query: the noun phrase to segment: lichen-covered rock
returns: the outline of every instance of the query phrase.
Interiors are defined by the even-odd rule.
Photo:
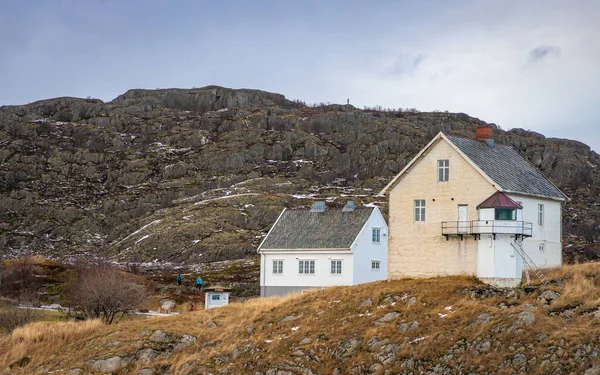
[[[161,330],[155,330],[149,338],[150,341],[158,343],[166,343],[171,341],[170,337],[165,331]]]
[[[378,319],[375,323],[375,325],[381,325],[381,324],[389,322],[397,318],[397,317],[401,314],[397,312],[392,312],[385,314],[383,317]]]
[[[123,358],[119,356],[115,356],[110,358],[101,360],[93,360],[89,363],[92,370],[103,373],[111,373],[119,371],[130,364],[133,359],[130,357],[125,357]]]

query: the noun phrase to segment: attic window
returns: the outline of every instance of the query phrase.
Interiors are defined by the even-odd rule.
[[[516,209],[500,208],[495,208],[495,220],[516,220]]]
[[[424,222],[425,220],[425,200],[415,200],[414,203],[414,221],[417,222]]]
[[[379,244],[381,241],[381,228],[372,228],[372,243],[374,243]]]
[[[438,167],[438,182],[447,182],[449,178],[449,160],[439,160],[437,161]]]

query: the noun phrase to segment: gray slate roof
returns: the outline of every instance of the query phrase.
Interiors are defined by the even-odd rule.
[[[327,209],[324,213],[312,212],[308,209],[286,209],[270,232],[260,249],[334,249],[345,248],[349,249],[375,208],[357,208],[352,212],[344,212],[340,209]]]
[[[497,144],[492,148],[483,142],[477,140],[446,135],[449,140],[455,145],[465,154],[504,191],[524,194],[549,197],[563,199],[567,197],[556,187],[536,168],[511,147]]]

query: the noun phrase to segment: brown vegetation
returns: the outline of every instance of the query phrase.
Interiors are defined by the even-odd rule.
[[[550,283],[541,289],[500,290],[485,286],[472,278],[452,277],[372,283],[351,287],[336,287],[283,299],[255,299],[221,308],[141,321],[129,321],[88,331],[65,342],[48,338],[56,350],[69,354],[54,356],[49,345],[37,341],[27,352],[30,362],[17,364],[26,353],[13,348],[16,333],[0,340],[0,353],[8,353],[0,358],[0,368],[12,365],[15,373],[34,373],[43,368],[49,371],[81,368],[91,372],[90,362],[116,357],[132,359],[124,368],[131,372],[143,368],[151,368],[158,373],[180,374],[216,372],[227,369],[234,373],[266,372],[270,369],[290,371],[295,374],[310,368],[313,373],[331,374],[336,368],[342,373],[382,373],[385,368],[394,373],[429,371],[436,367],[445,371],[506,374],[520,372],[543,375],[556,369],[562,373],[582,373],[600,360],[597,325],[600,318],[599,282],[600,264],[586,264],[566,267],[548,272]],[[539,299],[543,291],[555,291],[561,295],[548,305]],[[161,354],[146,363],[137,359],[143,349]],[[166,341],[157,342],[148,337],[160,330],[166,334]],[[194,336],[197,341],[176,347],[185,335]],[[359,307],[368,298],[373,305]]]
[[[100,319],[107,324],[112,324],[116,317],[122,317],[143,306],[148,296],[146,289],[132,280],[128,275],[107,262],[96,262],[92,263],[79,265],[76,278],[70,288],[69,299],[73,308],[87,318]]]

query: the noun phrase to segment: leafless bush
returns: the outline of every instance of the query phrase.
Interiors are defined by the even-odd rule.
[[[2,289],[2,294],[7,297],[15,299],[20,302],[33,303],[37,301],[37,280],[35,276],[36,272],[36,267],[31,257],[29,255],[15,261],[3,272],[1,283]]]
[[[69,299],[74,309],[83,316],[94,319],[100,319],[106,324],[113,324],[115,317],[122,317],[142,307],[147,297],[147,291],[145,287],[136,283],[131,276],[110,264],[105,262],[98,262],[86,264],[77,264],[77,271],[78,275],[70,287]]]
[[[0,333],[5,334],[9,334],[16,328],[26,325],[40,319],[41,315],[40,311],[28,308],[19,308],[15,306],[0,306]]]

